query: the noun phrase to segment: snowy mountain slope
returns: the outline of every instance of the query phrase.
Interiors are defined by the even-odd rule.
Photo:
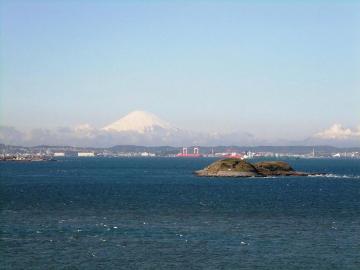
[[[120,119],[102,128],[102,130],[114,132],[125,132],[123,131],[131,132],[135,132],[143,134],[143,133],[152,132],[160,129],[167,130],[175,130],[170,124],[151,113],[143,111],[133,111]]]

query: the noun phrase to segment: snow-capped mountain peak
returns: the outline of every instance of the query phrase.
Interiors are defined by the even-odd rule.
[[[133,111],[120,119],[102,128],[102,130],[109,131],[118,132],[122,132],[127,131],[140,133],[151,132],[157,129],[172,129],[170,124],[151,113],[143,111]]]

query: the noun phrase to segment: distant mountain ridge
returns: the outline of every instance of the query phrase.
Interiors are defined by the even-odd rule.
[[[40,128],[26,131],[22,131],[10,126],[0,126],[0,143],[4,143],[10,145],[23,145],[27,146],[42,145],[75,145],[79,147],[97,147],[102,148],[110,147],[114,145],[144,145],[148,146],[169,145],[176,147],[192,145],[238,145],[251,146],[262,145],[281,146],[285,145],[300,146],[329,145],[337,147],[356,147],[360,146],[360,130],[344,128],[338,124],[334,125],[330,128],[321,132],[316,133],[302,140],[291,140],[291,138],[278,138],[268,139],[265,137],[259,137],[246,131],[228,132],[200,132],[182,129],[176,127],[166,121],[151,113],[144,111],[138,110],[129,113],[118,120],[111,123],[101,128],[94,127],[87,123],[80,124],[74,127],[62,127],[51,129],[44,129]],[[210,121],[208,124],[213,125]]]

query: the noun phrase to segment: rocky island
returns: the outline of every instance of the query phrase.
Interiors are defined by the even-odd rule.
[[[201,170],[195,172],[195,174],[199,176],[216,177],[256,177],[279,176],[302,176],[317,175],[314,173],[299,172],[294,170],[288,163],[281,161],[270,161],[258,162],[253,164],[247,161],[235,158],[228,158],[226,159],[218,160]]]

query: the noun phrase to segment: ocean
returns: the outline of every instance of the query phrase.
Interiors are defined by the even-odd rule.
[[[285,159],[298,171],[326,172],[326,176],[306,177],[240,178],[197,178],[192,172],[211,163],[215,159],[205,158],[65,158],[55,162],[32,162],[26,163],[0,162],[0,269],[272,269],[276,270],[307,269],[360,269],[360,160],[342,159]]]

